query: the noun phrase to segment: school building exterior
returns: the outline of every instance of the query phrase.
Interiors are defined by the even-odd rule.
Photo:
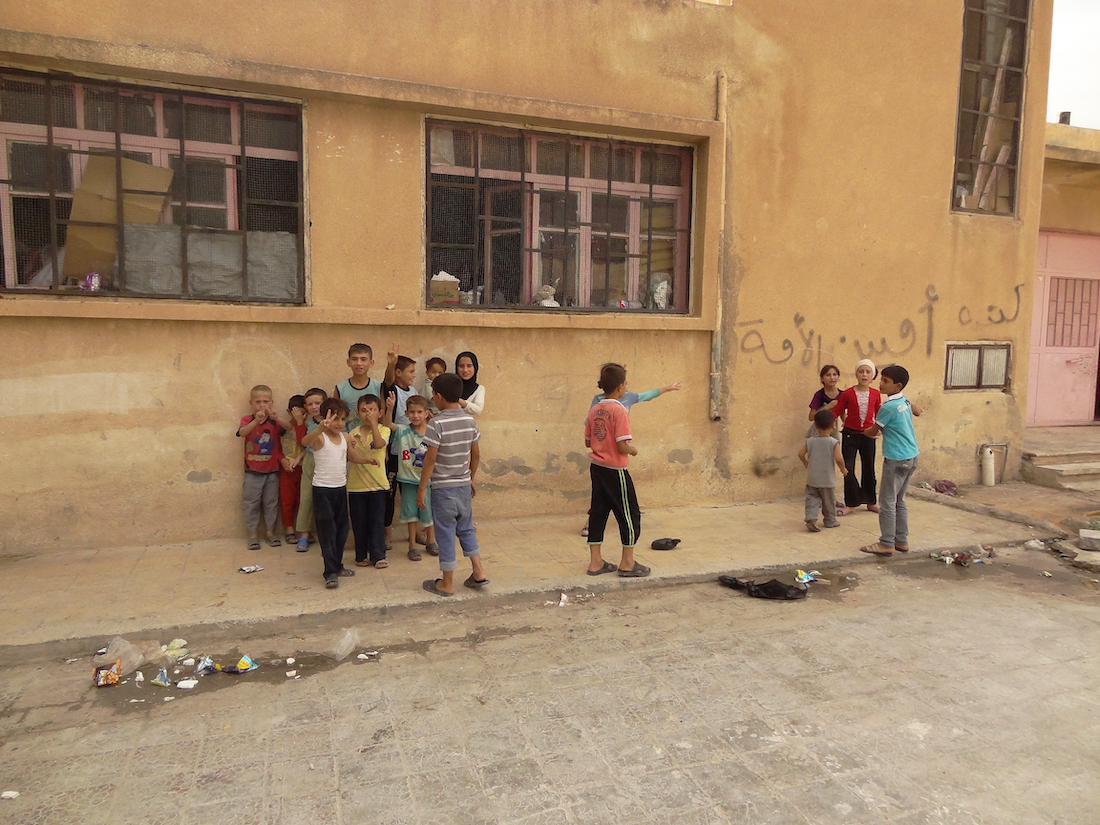
[[[684,380],[684,390],[633,408],[637,456],[631,465],[643,507],[758,500],[798,494],[805,481],[798,454],[821,365],[837,363],[848,382],[859,358],[904,364],[913,376],[908,394],[923,406],[919,480],[976,481],[981,443],[1021,444],[1029,398],[1028,363],[1043,184],[1046,91],[1052,0],[928,0],[922,3],[668,0],[332,0],[321,4],[188,1],[170,6],[130,2],[44,0],[3,4],[0,34],[0,309],[2,456],[0,552],[173,542],[244,534],[239,505],[243,460],[235,430],[253,384],[270,384],[283,407],[290,394],[344,380],[348,345],[371,344],[379,378],[391,343],[416,360],[476,351],[486,392],[477,512],[487,518],[523,513],[576,513],[578,529],[590,494],[582,428],[601,362],[624,362],[634,391]],[[1019,449],[1011,449],[1007,477],[1018,475]]]

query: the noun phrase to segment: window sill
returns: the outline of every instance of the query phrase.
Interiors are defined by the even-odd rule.
[[[0,317],[183,321],[319,324],[342,324],[384,326],[452,326],[489,328],[668,330],[713,331],[715,320],[713,311],[703,317],[636,313],[547,311],[543,312],[446,308],[395,309],[348,307],[253,305],[188,301],[97,298],[78,296],[22,296],[3,293],[0,297]]]

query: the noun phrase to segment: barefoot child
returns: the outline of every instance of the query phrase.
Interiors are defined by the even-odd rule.
[[[831,411],[819,408],[814,417],[814,435],[807,438],[798,455],[803,464],[808,470],[805,489],[805,522],[809,532],[821,532],[816,522],[819,509],[823,514],[825,528],[839,527],[835,497],[836,471],[838,466],[843,476],[847,474],[842,455],[839,441],[835,438],[835,420]]]
[[[439,548],[435,541],[429,494],[426,500],[428,506],[422,509],[417,506],[417,496],[424,456],[428,448],[424,442],[428,420],[428,401],[419,394],[406,399],[406,413],[410,423],[406,425],[393,425],[392,418],[395,395],[391,392],[388,397],[384,425],[394,428],[391,451],[398,459],[397,482],[400,487],[400,510],[399,521],[407,525],[408,532],[409,554],[416,552],[418,526],[424,533],[426,550],[430,555],[438,556]],[[410,559],[415,560],[411,554]]]
[[[443,373],[433,383],[434,401],[441,412],[428,423],[424,437],[427,448],[423,461],[416,499],[418,508],[427,510],[430,483],[431,509],[439,551],[441,578],[425,580],[422,584],[424,590],[445,597],[454,596],[454,572],[457,568],[455,540],[461,541],[463,555],[471,560],[472,572],[464,585],[476,590],[489,583],[482,564],[472,514],[472,498],[475,494],[474,477],[478,468],[480,456],[478,443],[480,436],[475,420],[462,410],[459,403],[462,390],[462,380],[457,374]]]
[[[845,511],[857,508],[864,503],[871,512],[878,512],[875,469],[876,447],[874,438],[867,434],[881,405],[880,391],[869,386],[877,374],[874,363],[867,358],[857,362],[855,374],[857,383],[839,395],[834,413],[843,420],[842,452],[848,472],[844,480],[844,499]],[[857,482],[855,476],[856,455],[860,457],[861,471],[861,480]]]
[[[881,432],[883,439],[883,465],[880,498],[879,524],[881,536],[878,542],[860,548],[863,552],[885,556],[892,555],[895,551],[908,552],[908,526],[905,494],[917,466],[918,449],[912,418],[919,413],[902,393],[909,380],[907,369],[897,365],[891,365],[881,371],[880,392],[887,397],[868,432],[872,437]]]
[[[347,463],[366,464],[377,463],[349,444],[345,428],[348,412],[347,404],[338,398],[328,398],[322,404],[320,410],[322,419],[318,427],[304,439],[303,446],[314,450],[315,467],[313,476],[312,493],[319,542],[323,561],[325,586],[330,590],[339,586],[339,578],[355,576],[355,572],[343,566],[343,554],[349,531],[349,518],[347,494]]]
[[[637,449],[633,446],[628,413],[621,400],[626,391],[626,370],[622,365],[610,363],[602,366],[598,386],[604,391],[605,399],[591,408],[585,426],[585,444],[590,450],[590,475],[592,487],[589,533],[590,562],[587,573],[592,576],[617,571],[620,577],[646,577],[651,570],[634,560],[634,548],[640,535],[640,511],[633,483],[628,471],[629,456],[637,456]],[[602,545],[607,519],[612,512],[616,517],[622,543],[622,555],[618,567],[602,558]]]

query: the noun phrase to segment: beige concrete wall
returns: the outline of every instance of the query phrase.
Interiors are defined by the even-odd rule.
[[[1091,234],[1100,234],[1100,130],[1088,129],[1060,124],[1046,124],[1046,153],[1044,164],[1042,207],[1040,229]]]
[[[911,394],[929,409],[919,424],[924,478],[974,479],[977,443],[1020,439],[1030,290],[1038,220],[1050,0],[1036,4],[1018,219],[950,213],[961,10],[953,0],[935,0],[916,12],[866,0],[828,9],[789,0],[746,0],[731,7],[685,2],[332,2],[306,13],[300,3],[187,3],[178,26],[147,18],[138,3],[55,1],[6,8],[0,54],[6,63],[289,96],[306,103],[311,306],[295,308],[11,297],[0,300],[0,345],[10,354],[2,373],[5,427],[21,437],[5,444],[0,509],[18,514],[0,538],[0,550],[182,539],[239,533],[240,444],[232,437],[252,383],[271,383],[278,396],[342,379],[347,344],[364,339],[381,357],[392,339],[414,358],[478,351],[488,392],[479,511],[487,516],[527,511],[584,513],[587,494],[581,427],[600,361],[624,360],[635,390],[683,379],[687,390],[634,409],[639,455],[633,466],[643,506],[774,497],[798,492],[804,479],[796,457],[820,363],[838,363],[847,375],[862,353],[905,364],[915,376]],[[433,311],[423,308],[423,117],[435,115],[680,141],[698,147],[691,318]],[[943,393],[944,342],[980,338],[1015,343],[1014,389],[1007,393]],[[712,332],[720,346],[720,422],[709,421]]]

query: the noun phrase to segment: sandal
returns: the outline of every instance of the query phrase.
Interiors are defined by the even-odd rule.
[[[439,589],[438,585],[443,579],[436,579],[434,580],[425,580],[422,584],[422,589],[433,594],[445,597],[450,597],[454,596],[454,593],[446,592]]]
[[[473,573],[464,581],[464,585],[469,588],[475,589],[479,589],[483,586],[489,584],[489,579],[478,580],[474,578]]]
[[[276,537],[272,536],[268,536],[266,540],[267,544],[271,547],[277,547],[281,546],[282,542]]]
[[[338,579],[334,578],[324,580],[326,589],[336,589],[339,585]]]
[[[337,575],[340,577],[354,577],[356,572],[343,566]]]
[[[886,548],[878,542],[866,545],[859,548],[861,552],[881,556],[889,556],[893,555],[894,551],[892,548]]]
[[[645,577],[649,575],[651,571],[651,569],[636,562],[631,570],[626,570],[618,569],[618,573],[620,577]]]
[[[383,569],[389,567],[387,559],[380,559],[373,564],[376,569]]]
[[[618,571],[617,565],[608,561],[604,561],[603,566],[599,569],[594,571],[592,570],[587,570],[586,572],[588,576],[596,576],[608,573]]]
[[[253,551],[257,551],[261,549],[260,543],[258,539],[250,539],[247,546],[249,550]]]
[[[414,547],[408,551],[407,556],[409,560],[414,561],[422,561],[422,556],[418,550]]]
[[[367,567],[371,565],[371,562],[368,560],[356,560],[354,565],[361,567]]]
[[[292,532],[287,532],[284,538],[286,544],[291,545],[297,543],[297,538],[296,534]]]
[[[303,536],[298,539],[296,546],[296,551],[300,553],[304,553],[308,551],[309,545],[309,540],[307,536]]]
[[[439,556],[439,544],[433,542],[425,546],[425,551],[430,555],[435,556]]]
[[[908,544],[902,545],[895,544],[894,549],[899,552],[905,553],[909,552],[910,549]]]

